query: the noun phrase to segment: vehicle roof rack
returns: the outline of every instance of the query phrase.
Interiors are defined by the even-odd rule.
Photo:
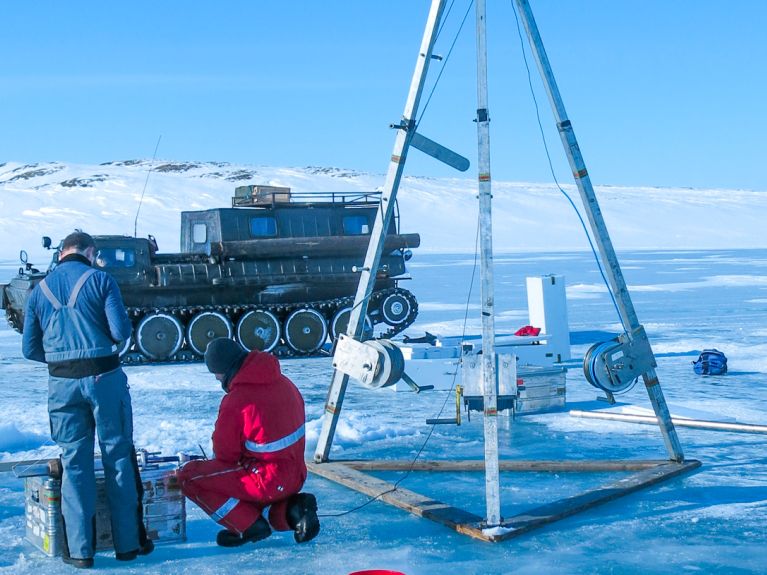
[[[363,204],[376,204],[380,202],[381,192],[292,192],[291,188],[265,185],[246,185],[235,188],[235,195],[232,199],[232,207],[262,207],[278,205],[287,205],[294,204],[303,206],[310,205]]]

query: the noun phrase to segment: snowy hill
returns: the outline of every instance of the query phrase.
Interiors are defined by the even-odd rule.
[[[49,258],[40,246],[40,237],[47,234],[56,242],[76,227],[95,234],[122,234],[155,235],[162,251],[170,252],[178,250],[180,211],[229,206],[236,185],[261,184],[289,186],[296,191],[355,192],[379,189],[384,183],[384,175],[320,167],[284,168],[205,162],[181,162],[130,160],[94,165],[74,165],[55,162],[25,165],[11,162],[0,164],[0,261],[15,262],[20,248],[29,251],[31,261],[41,265]],[[767,215],[767,191],[709,189],[597,186],[597,195],[616,249],[701,249],[765,247],[767,240],[761,230]],[[494,187],[494,247],[495,251],[554,250],[582,250],[588,248],[581,226],[570,204],[554,184],[495,182]],[[473,252],[477,218],[476,181],[469,178],[430,178],[404,177],[399,196],[402,231],[421,233],[423,252]],[[574,184],[563,186],[580,208],[580,200]]]

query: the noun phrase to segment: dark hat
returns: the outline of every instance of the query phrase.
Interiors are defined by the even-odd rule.
[[[231,339],[222,337],[211,340],[207,347],[204,356],[206,365],[209,371],[214,374],[229,374],[230,370],[238,368],[248,354],[240,344]]]

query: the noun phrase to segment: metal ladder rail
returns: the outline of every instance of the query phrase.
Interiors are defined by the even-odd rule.
[[[546,90],[556,121],[557,127],[602,259],[606,264],[606,273],[617,302],[624,326],[629,328],[627,335],[630,339],[634,330],[641,327],[634,308],[611,241],[571,123],[568,118],[528,0],[515,0],[526,31],[529,42]],[[683,452],[654,368],[650,368],[642,377],[659,424],[666,447],[672,460],[679,462],[685,461]]]
[[[415,131],[415,118],[422,93],[436,37],[446,0],[432,0],[423,37],[401,123],[398,127],[392,154],[386,178],[363,267],[346,333],[359,341],[363,325],[362,318],[366,316],[368,299],[372,293],[384,243],[386,231],[393,213],[396,196],[411,140]],[[315,462],[319,463],[327,461],[344,398],[349,376],[335,369],[326,399],[323,422],[314,457]]]

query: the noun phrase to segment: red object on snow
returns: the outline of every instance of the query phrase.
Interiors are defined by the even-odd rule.
[[[526,325],[516,331],[514,335],[519,336],[538,336],[542,328],[538,328],[528,325]]]

